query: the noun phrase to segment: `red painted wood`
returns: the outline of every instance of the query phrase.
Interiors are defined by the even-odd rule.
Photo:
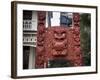
[[[37,45],[36,60],[36,68],[43,68],[48,66],[48,62],[49,60],[53,60],[59,58],[64,59],[68,61],[69,61],[70,66],[79,66],[83,65],[82,54],[81,48],[80,45],[80,15],[77,13],[73,13],[73,27],[68,27],[66,28],[62,26],[59,27],[57,26],[45,28],[46,13],[44,12],[38,12],[38,24],[37,39]]]
[[[45,42],[44,43],[45,37],[45,30],[46,32],[45,28],[46,14],[47,13],[43,11],[39,11],[38,14],[38,25],[37,30],[38,28],[37,35],[37,41],[36,54],[36,58],[35,67],[38,68],[43,68],[44,66],[45,56],[44,58],[45,54],[44,56],[45,50],[44,44]]]

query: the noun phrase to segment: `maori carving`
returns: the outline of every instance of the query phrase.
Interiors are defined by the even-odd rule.
[[[74,25],[72,26],[76,27],[80,27],[80,14],[78,13],[73,13],[73,23]]]
[[[45,61],[45,63],[48,64],[48,61],[51,60],[55,60],[60,58],[61,59],[65,59],[67,55],[67,28],[55,26],[51,27],[49,27],[46,29],[45,42],[45,49],[46,47],[45,54],[45,58],[46,56]],[[48,68],[48,65],[47,66]]]
[[[37,35],[37,41],[36,54],[36,62],[35,67],[38,68],[43,68],[44,67],[44,63],[45,57],[44,58],[45,53],[44,55],[45,51],[44,45],[45,33],[45,22],[46,16],[46,12],[40,11],[38,13],[38,25],[37,30],[38,28]]]
[[[81,66],[83,64],[82,59],[82,53],[80,43],[80,15],[77,13],[73,13],[73,25],[74,23],[73,27],[73,31],[72,36],[73,34],[72,39],[73,37],[72,41],[73,40],[72,44],[73,42],[72,47],[73,45],[73,55],[74,53],[72,60],[72,61],[75,67],[76,66]]]
[[[55,56],[60,56],[68,54],[67,53],[67,38],[66,40],[67,36],[66,38],[67,34],[66,29],[60,27],[60,29],[56,27],[55,29],[54,27],[54,36],[53,34],[54,38],[52,44],[53,50],[52,54]]]
[[[81,66],[83,65],[82,54],[81,48],[80,45],[80,17],[79,13],[73,13],[73,26],[71,27],[67,27],[59,26],[61,27],[56,26],[45,28],[45,22],[46,16],[46,12],[41,11],[39,12],[38,13],[38,26],[37,30],[38,28],[37,35],[37,45],[36,60],[36,68],[43,68],[48,67],[49,63],[48,61],[51,60],[59,59],[63,59],[69,62],[66,64],[70,64],[67,66]]]

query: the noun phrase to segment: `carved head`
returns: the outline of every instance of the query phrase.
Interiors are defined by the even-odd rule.
[[[54,39],[59,40],[64,40],[66,37],[66,30],[63,28],[58,28],[54,29]]]

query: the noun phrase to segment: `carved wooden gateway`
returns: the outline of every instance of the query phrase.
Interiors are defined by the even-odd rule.
[[[38,11],[38,23],[37,40],[36,57],[36,62],[35,67],[37,68],[41,68],[56,67],[60,67],[77,66],[81,66],[83,65],[82,54],[81,48],[80,45],[80,14],[78,13],[73,13],[72,24],[73,24],[72,27],[64,27],[63,25],[59,26],[55,26],[46,28],[45,26],[46,16],[46,12],[44,12],[40,11],[39,13]]]

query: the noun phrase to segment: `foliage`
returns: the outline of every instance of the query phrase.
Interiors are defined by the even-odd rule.
[[[82,50],[84,62],[84,65],[87,66],[91,65],[91,56],[90,58],[91,54],[91,49],[90,51],[91,47],[91,15],[86,13],[82,13],[84,14],[81,14],[80,25],[80,30],[81,44]]]

